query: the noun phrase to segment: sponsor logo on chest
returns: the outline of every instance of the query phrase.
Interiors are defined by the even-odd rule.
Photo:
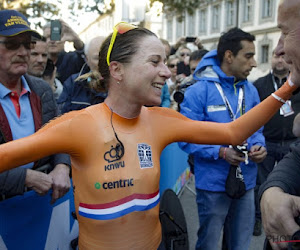
[[[145,143],[142,143],[137,145],[137,152],[139,159],[140,167],[141,169],[146,168],[153,168],[152,153],[151,146]]]

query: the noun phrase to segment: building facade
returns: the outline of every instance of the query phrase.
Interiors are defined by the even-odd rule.
[[[98,35],[108,36],[112,31],[112,27],[117,23],[121,21],[142,25],[155,33],[160,37],[168,40],[171,44],[175,44],[178,39],[183,36],[195,36],[200,38],[205,48],[209,50],[216,48],[218,40],[221,34],[231,28],[238,27],[251,34],[255,35],[256,57],[258,67],[252,70],[249,78],[252,82],[259,77],[268,73],[270,69],[270,61],[273,49],[275,48],[280,36],[280,31],[277,27],[277,11],[279,0],[206,0],[200,1],[199,7],[195,10],[193,15],[186,14],[181,22],[177,20],[176,16],[163,14],[162,9],[162,4],[158,1],[150,8],[149,0],[114,0],[115,4],[115,8],[113,12],[109,14],[102,15],[89,23],[80,33],[80,36],[85,42]]]
[[[221,34],[231,28],[238,27],[256,36],[255,44],[256,48],[256,58],[258,65],[257,69],[253,69],[249,77],[251,81],[255,80],[259,77],[268,73],[270,69],[270,61],[273,49],[275,48],[281,33],[277,27],[277,9],[279,0],[203,0],[199,6],[195,11],[193,15],[186,14],[182,22],[179,22],[175,16],[164,16],[163,21],[163,37],[172,43],[175,43],[177,39],[183,36],[195,36],[200,38],[205,48],[209,50],[216,48],[218,40]]]

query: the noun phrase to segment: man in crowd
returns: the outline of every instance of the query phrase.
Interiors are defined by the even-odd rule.
[[[0,13],[0,143],[4,143],[31,135],[39,129],[44,124],[57,115],[57,109],[53,94],[51,89],[47,83],[40,79],[27,75],[30,53],[35,45],[32,36],[40,37],[38,33],[30,29],[29,23],[25,16],[14,10],[2,10]],[[70,180],[69,176],[70,168],[70,161],[69,156],[63,154],[59,154],[50,157],[44,158],[34,163],[30,163],[12,170],[5,172],[0,175],[0,188],[1,200],[24,193],[27,188],[31,188],[41,195],[46,194],[52,187],[52,202],[54,202],[68,191],[70,187]],[[37,171],[36,169],[46,164],[50,164],[50,167],[45,169],[45,172]]]
[[[217,250],[223,226],[225,237],[225,249],[248,249],[251,239],[253,230],[255,213],[254,196],[254,189],[256,182],[257,167],[256,163],[261,161],[266,157],[265,141],[261,129],[247,139],[246,149],[249,153],[249,161],[243,153],[235,150],[229,145],[200,145],[184,143],[180,143],[180,147],[194,157],[194,170],[196,186],[198,211],[200,227],[198,231],[198,239],[195,249],[210,250]],[[202,59],[195,70],[194,78],[198,81],[186,90],[184,99],[180,106],[182,114],[194,120],[211,121],[223,123],[234,120],[255,106],[260,102],[257,91],[253,84],[246,80],[253,67],[256,67],[255,55],[254,36],[239,29],[234,28],[225,33],[220,37],[217,50],[209,51]],[[231,189],[235,189],[238,185],[245,185],[241,192],[232,193]],[[227,180],[236,180],[228,186],[227,181]]]
[[[94,38],[86,45],[85,50],[85,54],[87,62],[80,71],[75,74],[71,75],[64,83],[63,91],[58,101],[59,108],[62,114],[73,110],[79,110],[87,107],[93,104],[103,102],[107,94],[105,93],[97,93],[93,88],[91,83],[92,79],[85,74],[91,71],[98,71],[98,67],[99,53],[100,47],[105,38],[106,37],[99,36]]]
[[[259,193],[263,226],[268,240],[273,249],[287,249],[287,241],[299,240],[299,231],[300,227],[295,218],[299,217],[300,211],[300,144],[297,142],[291,145],[291,152],[286,155],[274,168],[260,188]],[[276,49],[276,54],[284,56],[285,61],[289,64],[291,75],[289,81],[300,86],[300,53],[298,46],[300,39],[300,2],[297,0],[280,0],[278,10],[278,26],[281,30],[282,34]]]
[[[261,235],[261,217],[259,203],[257,195],[260,185],[266,180],[268,175],[273,169],[276,164],[282,159],[284,155],[288,153],[291,143],[295,142],[297,138],[294,135],[292,131],[294,117],[300,110],[300,94],[296,94],[278,111],[264,127],[263,133],[265,137],[267,150],[268,154],[263,162],[258,164],[258,168],[257,185],[255,189],[256,198],[255,202],[256,208],[256,220],[253,235],[257,236]],[[284,60],[283,55],[277,55],[273,50],[271,62],[271,72],[265,76],[258,79],[254,82],[254,86],[257,88],[261,101],[262,101],[275,91],[282,86],[287,79],[289,72],[289,66]]]
[[[84,52],[84,44],[77,34],[67,23],[62,20],[59,20],[61,24],[61,40],[55,41],[50,39],[51,35],[51,27],[48,23],[44,28],[44,36],[47,38],[49,57],[57,68],[57,77],[63,84],[67,78],[73,74],[78,73],[84,64],[85,63]],[[68,53],[64,50],[65,41],[72,42],[75,49],[76,50]]]
[[[28,74],[33,76],[40,77],[40,79],[43,75],[47,64],[48,56],[48,47],[46,41],[47,40],[43,37],[42,36],[41,40],[37,40],[34,48],[32,49],[31,50],[29,62],[28,67]]]
[[[45,37],[42,37],[41,40],[37,40],[35,46],[32,50],[31,48],[31,53],[29,62],[28,67],[28,74],[34,76],[41,78],[47,82],[51,87],[53,91],[55,99],[57,100],[61,93],[63,89],[62,83],[56,78],[56,68],[53,63],[51,59],[48,58],[48,45]]]

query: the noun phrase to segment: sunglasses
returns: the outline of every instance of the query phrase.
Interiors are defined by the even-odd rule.
[[[173,68],[177,66],[177,64],[169,64],[168,67]]]
[[[182,53],[179,55],[184,56],[190,56],[190,53]]]
[[[36,42],[34,41],[28,42],[24,42],[8,41],[0,41],[1,44],[4,44],[6,49],[9,50],[15,50],[19,49],[22,44],[26,49],[34,49],[36,44]]]
[[[115,25],[113,29],[113,33],[111,38],[110,43],[107,54],[107,61],[108,67],[110,64],[110,57],[117,34],[123,34],[133,29],[137,28],[137,26],[124,22],[119,22],[119,23]]]

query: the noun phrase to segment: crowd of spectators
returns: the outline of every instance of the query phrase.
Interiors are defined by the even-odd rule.
[[[45,124],[59,115],[103,102],[108,95],[107,91],[98,91],[94,77],[103,78],[99,72],[99,50],[106,37],[96,36],[84,43],[77,34],[65,21],[61,20],[61,40],[51,40],[51,27],[50,23],[43,27],[43,36],[31,29],[26,17],[14,10],[2,10],[0,14],[0,144],[4,143],[34,134]],[[262,220],[265,216],[267,194],[273,198],[271,191],[276,189],[268,190],[263,198],[263,217],[260,210],[260,199],[264,191],[273,186],[266,180],[277,164],[283,169],[282,159],[297,143],[300,132],[299,126],[300,93],[295,93],[264,127],[249,137],[244,143],[246,151],[239,151],[231,145],[202,145],[186,143],[179,143],[180,147],[193,159],[193,173],[196,178],[197,201],[200,225],[196,249],[216,249],[223,229],[223,249],[248,249],[252,234],[258,237],[262,232]],[[173,46],[165,39],[159,39],[165,48],[166,62],[170,75],[161,90],[161,104],[157,106],[173,109],[194,120],[224,123],[233,121],[257,105],[282,86],[287,79],[291,70],[289,65],[284,62],[284,53],[273,51],[270,72],[265,76],[258,79],[252,84],[246,79],[252,68],[257,66],[254,57],[255,53],[254,36],[235,27],[221,35],[217,49],[210,51],[204,48],[199,37],[180,37]],[[71,171],[71,162],[68,154],[56,154],[0,174],[0,201],[19,195],[23,195],[26,191],[33,190],[42,196],[52,189],[52,203],[63,196],[70,189]],[[231,197],[229,190],[233,184],[228,184],[232,170],[243,184],[244,190],[235,197]],[[4,26],[12,16],[20,18],[27,25]],[[74,43],[74,51],[66,52],[64,48],[66,41]],[[284,190],[293,194],[299,194],[280,187],[279,194]],[[287,8],[282,0],[281,8]],[[271,226],[267,224],[267,229],[269,233]],[[272,173],[271,178],[277,177]],[[277,182],[283,181],[278,177]]]

